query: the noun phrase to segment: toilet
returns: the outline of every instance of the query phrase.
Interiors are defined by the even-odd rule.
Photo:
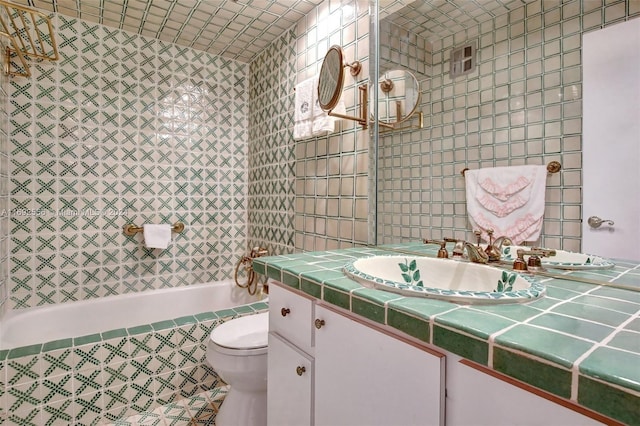
[[[215,420],[216,426],[261,426],[267,424],[267,374],[268,312],[258,314],[243,316],[226,322],[216,327],[212,331],[208,342],[206,359],[216,372],[231,387],[223,401]]]

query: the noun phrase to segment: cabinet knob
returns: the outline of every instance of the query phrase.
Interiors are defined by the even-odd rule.
[[[281,310],[281,314],[283,317],[287,317],[285,316],[290,313],[290,309],[288,308],[282,308]]]
[[[317,329],[319,329],[325,325],[325,320],[317,319],[316,319],[314,324]]]
[[[303,366],[299,366],[296,368],[296,372],[298,376],[302,376],[306,371],[306,368]]]

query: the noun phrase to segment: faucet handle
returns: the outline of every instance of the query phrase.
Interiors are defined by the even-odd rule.
[[[477,241],[476,242],[477,247],[480,247],[482,232],[479,230],[478,230],[473,231],[473,232],[475,236]]]
[[[518,248],[517,253],[517,257],[513,263],[513,269],[519,271],[528,271],[527,264],[524,260],[524,257],[525,251]]]
[[[532,247],[531,251],[536,253],[535,254],[539,256],[548,257],[555,256],[557,252],[553,249],[548,249],[536,247]]]
[[[460,240],[453,238],[446,237],[445,236],[444,241],[448,243],[454,243],[454,247],[452,251],[452,257],[463,257],[464,255],[464,245],[465,241],[464,240]]]
[[[446,239],[442,241],[438,240],[433,240],[425,239],[423,240],[424,244],[438,244],[440,245],[440,249],[438,250],[437,257],[440,258],[449,258],[448,253],[446,247],[447,239],[445,238]]]
[[[540,269],[542,265],[540,257],[544,257],[553,256],[556,254],[555,250],[544,249],[536,248],[532,248],[531,250],[527,250],[517,249],[517,257],[513,264],[513,269],[515,270],[526,271],[530,268],[536,269]],[[524,255],[530,256],[527,262],[524,261]]]

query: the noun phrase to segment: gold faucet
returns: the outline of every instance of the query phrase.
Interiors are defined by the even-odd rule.
[[[505,236],[499,236],[501,237],[497,237],[494,241],[493,244],[497,249],[501,251],[503,246],[510,246],[514,245],[512,240],[509,237]]]
[[[442,241],[438,240],[434,240],[424,239],[423,242],[425,244],[438,244],[440,245],[440,249],[438,250],[437,257],[440,258],[448,258],[448,253],[446,247],[446,243],[450,240],[446,238]]]
[[[471,243],[465,241],[463,244],[465,250],[466,248],[468,258],[470,262],[484,264],[488,263],[490,259],[488,254],[480,247]]]
[[[489,257],[485,251],[480,247],[480,231],[474,231],[474,234],[477,238],[477,244],[475,245],[472,243],[465,241],[448,238],[443,239],[447,242],[451,242],[455,243],[453,251],[453,257],[464,257],[464,252],[466,249],[468,260],[474,263],[480,263],[485,264],[489,262]]]
[[[517,250],[517,257],[513,264],[513,269],[519,271],[538,270],[542,268],[542,263],[539,257],[546,257],[555,255],[555,250],[550,250],[533,248],[532,250],[527,251],[520,249]],[[524,257],[525,255],[529,256],[528,260],[525,263]]]
[[[493,239],[493,229],[487,229],[486,231],[489,237],[489,241],[485,250],[485,254],[486,253],[490,262],[496,262],[500,261],[501,255],[501,250],[495,246]]]

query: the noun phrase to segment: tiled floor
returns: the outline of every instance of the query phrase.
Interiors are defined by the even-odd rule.
[[[107,426],[136,426],[140,425],[167,426],[197,426],[204,425],[211,426],[215,425],[215,418],[219,408],[228,390],[228,386],[215,388],[192,397],[162,406],[150,412],[146,412],[123,419],[110,424]]]

